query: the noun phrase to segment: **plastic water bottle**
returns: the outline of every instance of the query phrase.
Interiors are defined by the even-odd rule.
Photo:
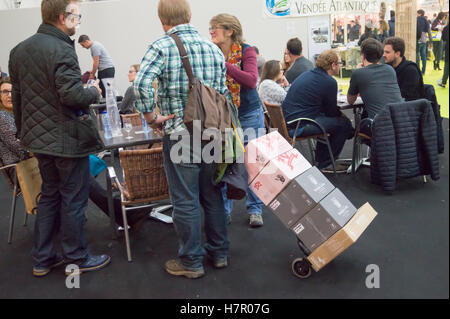
[[[104,137],[107,139],[112,138],[112,134],[111,127],[110,118],[107,113],[108,112],[104,111],[101,116],[102,120],[102,124],[104,133]]]
[[[111,132],[113,137],[116,137],[123,136],[121,129],[121,124],[120,117],[119,113],[115,96],[110,82],[106,82],[106,99],[107,113],[109,117],[111,126]]]
[[[144,133],[148,133],[152,130],[151,129],[148,124],[146,120],[145,119],[144,115],[141,113],[142,124],[142,128],[144,132]]]

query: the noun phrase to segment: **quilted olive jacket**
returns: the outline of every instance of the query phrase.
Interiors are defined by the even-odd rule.
[[[97,132],[90,127],[84,117],[78,117],[80,110],[88,114],[89,105],[95,103],[98,99],[99,94],[95,88],[84,89],[81,79],[81,74],[73,40],[62,31],[52,25],[42,24],[36,34],[17,45],[10,53],[9,70],[13,88],[13,100],[15,120],[18,136],[23,146],[31,152],[62,157],[84,157],[103,149],[96,137]]]

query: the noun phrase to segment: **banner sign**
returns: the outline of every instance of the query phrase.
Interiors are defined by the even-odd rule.
[[[379,13],[380,11],[381,0],[262,0],[265,2],[264,7],[264,16],[272,18],[295,17],[313,16],[337,14],[362,14]]]

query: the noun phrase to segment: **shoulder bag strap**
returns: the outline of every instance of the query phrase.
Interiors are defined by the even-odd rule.
[[[195,77],[193,73],[192,68],[190,64],[189,58],[187,54],[186,50],[182,42],[179,37],[175,34],[170,34],[170,36],[175,42],[179,51],[181,59],[183,63],[184,67],[189,79],[190,85],[193,85]]]

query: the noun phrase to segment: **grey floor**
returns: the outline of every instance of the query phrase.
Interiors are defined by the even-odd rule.
[[[356,298],[370,299],[389,298],[449,298],[449,231],[448,120],[444,120],[446,141],[445,154],[441,155],[441,180],[424,185],[419,177],[399,182],[397,191],[392,195],[387,195],[377,186],[371,184],[369,169],[363,168],[355,175],[341,175],[329,178],[358,207],[369,201],[380,214],[355,245],[351,247],[322,270],[306,280],[299,279],[291,273],[291,261],[301,255],[294,237],[268,209],[264,210],[264,227],[256,229],[249,228],[244,202],[237,203],[229,230],[231,244],[229,268],[219,270],[213,269],[209,264],[205,263],[206,277],[196,280],[174,277],[166,273],[163,267],[166,260],[177,255],[177,238],[173,226],[149,219],[138,233],[132,235],[133,263],[127,263],[123,237],[113,241],[107,218],[90,202],[87,218],[86,231],[92,253],[106,253],[112,256],[112,263],[102,271],[81,275],[80,289],[67,289],[65,284],[66,278],[62,268],[56,269],[43,279],[33,278],[30,253],[33,239],[33,216],[29,219],[27,228],[22,226],[23,200],[19,199],[13,243],[8,246],[7,238],[11,192],[5,181],[0,179],[0,298],[108,298],[217,299],[230,298],[247,299]],[[380,289],[370,289],[366,288],[366,266],[376,264],[380,270]],[[343,157],[351,155],[347,144]]]

